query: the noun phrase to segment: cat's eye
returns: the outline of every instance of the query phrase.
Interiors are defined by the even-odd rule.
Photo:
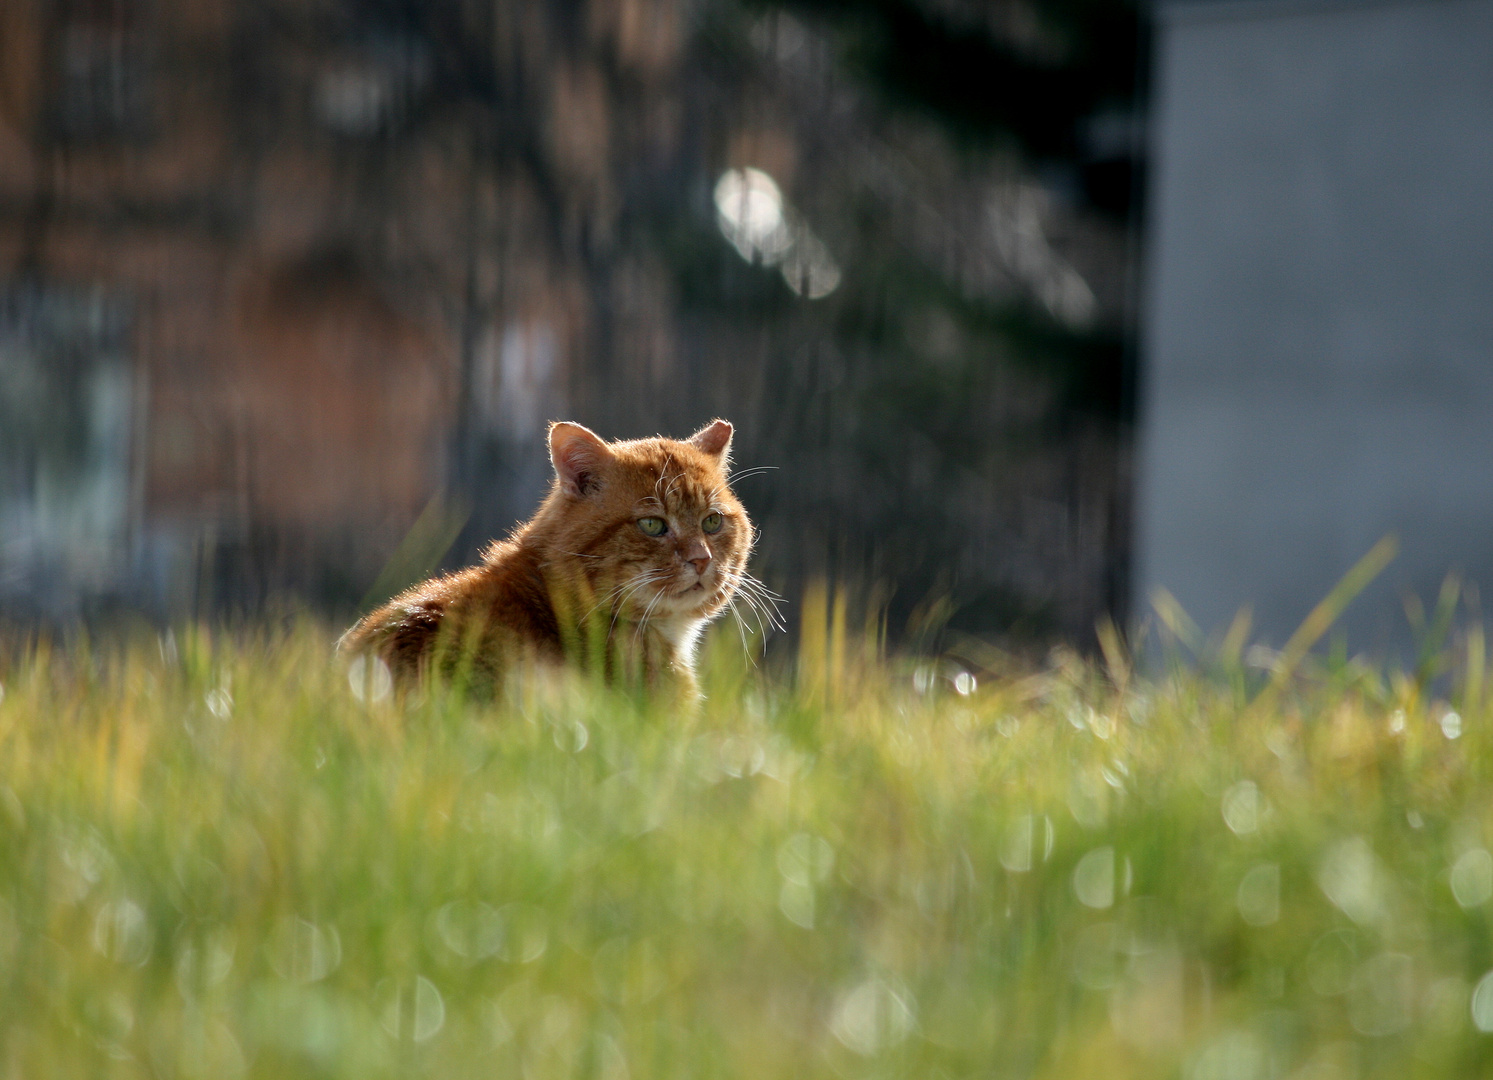
[[[717,512],[712,512],[705,516],[701,523],[702,530],[709,535],[718,532],[722,526],[723,522],[722,516]]]
[[[662,535],[668,528],[663,518],[653,517],[646,517],[638,520],[637,525],[646,535],[654,537]]]

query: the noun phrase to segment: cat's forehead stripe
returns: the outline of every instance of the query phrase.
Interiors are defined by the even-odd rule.
[[[710,503],[718,488],[709,488],[683,468],[670,455],[656,477],[653,496],[644,497],[641,502],[656,502],[671,510],[686,506],[697,506]]]

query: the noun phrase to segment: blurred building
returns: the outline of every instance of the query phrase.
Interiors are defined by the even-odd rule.
[[[495,267],[476,264],[474,228],[494,227],[495,176],[466,166],[474,155],[468,118],[453,113],[412,124],[416,111],[441,108],[429,43],[325,5],[113,0],[19,3],[0,12],[4,83],[0,119],[0,256],[6,271],[0,321],[6,477],[0,491],[0,539],[12,603],[61,613],[103,600],[177,608],[200,597],[251,603],[278,586],[335,594],[363,582],[446,478],[455,404],[464,374],[475,380],[480,412],[501,392],[509,426],[531,435],[548,411],[553,339],[567,322],[563,288],[542,288],[548,269],[540,254],[524,260],[539,281],[508,286],[513,324],[497,328],[476,313],[494,289]],[[509,187],[504,212],[517,218],[538,196]],[[472,373],[461,372],[461,332],[471,336]]]
[[[718,414],[737,422],[739,463],[776,469],[741,491],[764,529],[761,568],[786,589],[815,573],[885,581],[907,611],[943,591],[960,595],[972,629],[1082,634],[1122,596],[1128,523],[1128,433],[1114,393],[1125,348],[1126,224],[1095,212],[1061,175],[1033,173],[1011,152],[964,149],[843,79],[825,33],[781,13],[724,0],[539,0],[525,4],[459,0],[9,0],[0,7],[0,601],[6,614],[68,616],[116,606],[160,612],[252,610],[289,591],[341,612],[428,569],[460,528],[447,560],[458,562],[529,513],[548,479],[542,432],[551,418],[579,419],[612,438],[688,430]],[[1124,116],[1094,125],[1098,172],[1129,154]],[[1053,51],[1029,21],[1001,19],[981,31]],[[930,5],[968,36],[968,5]]]
[[[1152,190],[1150,200],[1136,579],[1139,598],[1165,587],[1206,630],[1217,630],[1248,604],[1263,639],[1279,645],[1348,568],[1385,534],[1399,534],[1403,553],[1349,612],[1342,625],[1350,648],[1395,648],[1413,635],[1402,602],[1411,595],[1429,602],[1450,570],[1486,586],[1493,583],[1493,236],[1493,4],[1485,0],[1174,0],[1158,7]]]

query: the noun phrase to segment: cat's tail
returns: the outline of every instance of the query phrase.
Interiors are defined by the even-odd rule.
[[[388,628],[385,616],[388,604],[365,616],[341,635],[334,644],[334,652],[337,657],[345,659],[374,650],[381,637],[385,636]]]
[[[336,643],[335,652],[338,658],[348,660],[361,655],[372,655],[383,661],[397,678],[417,672],[430,653],[440,629],[440,613],[427,605],[402,602],[397,598],[365,616],[343,634]]]

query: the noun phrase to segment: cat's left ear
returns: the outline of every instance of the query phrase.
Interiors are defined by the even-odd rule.
[[[716,419],[690,437],[687,442],[708,455],[716,459],[723,469],[729,462],[730,446],[734,430],[731,424],[723,419]]]
[[[600,437],[582,425],[570,422],[551,423],[549,431],[549,444],[552,460],[560,486],[565,492],[575,497],[582,497],[598,486],[601,467],[613,457],[611,451]]]

